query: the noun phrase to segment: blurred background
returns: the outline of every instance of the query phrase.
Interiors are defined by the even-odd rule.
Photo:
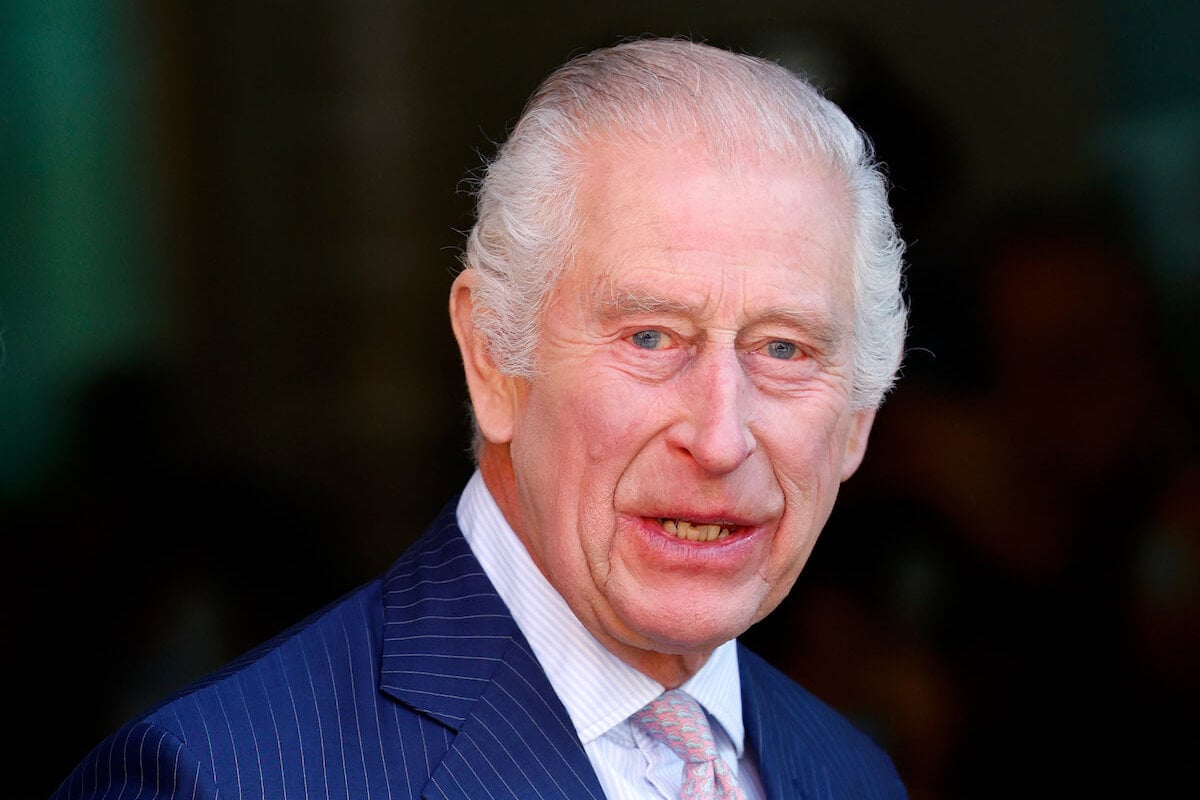
[[[540,78],[571,55],[633,34],[680,34],[774,58],[810,75],[872,135],[894,181],[896,212],[909,245],[910,350],[900,387],[881,411],[865,468],[853,478],[790,601],[745,639],[866,729],[892,752],[915,800],[1025,796],[1196,796],[1200,785],[1200,477],[1195,440],[1200,249],[1200,5],[1182,0],[892,4],[847,0],[571,4],[538,0],[438,4],[379,0],[105,0],[5,0],[0,16],[0,527],[6,544],[4,634],[18,748],[6,775],[6,797],[45,797],[92,745],[130,714],[385,569],[469,476],[465,395],[444,305],[472,207],[463,181],[494,148]]]

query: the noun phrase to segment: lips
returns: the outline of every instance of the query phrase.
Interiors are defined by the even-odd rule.
[[[738,526],[730,524],[712,523],[695,523],[684,519],[666,518],[659,518],[657,521],[664,531],[682,540],[701,542],[709,542],[728,537]]]

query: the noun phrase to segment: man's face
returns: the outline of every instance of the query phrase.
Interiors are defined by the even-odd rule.
[[[589,630],[614,651],[649,674],[666,675],[654,664],[661,654],[701,659],[771,611],[790,590],[828,516],[840,484],[860,463],[873,413],[850,413],[852,309],[848,204],[840,185],[827,170],[770,164],[727,172],[714,167],[699,146],[598,152],[584,185],[581,212],[585,221],[576,260],[552,292],[537,354],[537,378],[512,384],[510,482],[506,513],[537,564]]]

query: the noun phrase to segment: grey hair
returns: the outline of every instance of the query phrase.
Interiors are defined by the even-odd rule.
[[[840,109],[806,81],[774,62],[680,39],[641,39],[594,51],[571,60],[550,75],[531,97],[510,135],[484,172],[477,189],[477,218],[467,240],[463,263],[478,274],[474,297],[475,320],[500,371],[533,379],[540,318],[551,290],[573,257],[581,223],[576,202],[588,148],[596,142],[639,144],[701,133],[713,158],[735,170],[741,160],[782,156],[790,160],[821,159],[842,176],[853,211],[853,291],[855,302],[852,407],[858,411],[877,407],[892,385],[901,360],[907,316],[901,289],[904,250],[887,198],[888,185],[870,143]]]

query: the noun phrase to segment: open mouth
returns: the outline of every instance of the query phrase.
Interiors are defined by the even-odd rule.
[[[682,519],[666,518],[656,519],[663,530],[679,539],[698,542],[709,542],[726,538],[738,528],[734,525],[723,525],[719,523],[707,523],[701,524]]]

